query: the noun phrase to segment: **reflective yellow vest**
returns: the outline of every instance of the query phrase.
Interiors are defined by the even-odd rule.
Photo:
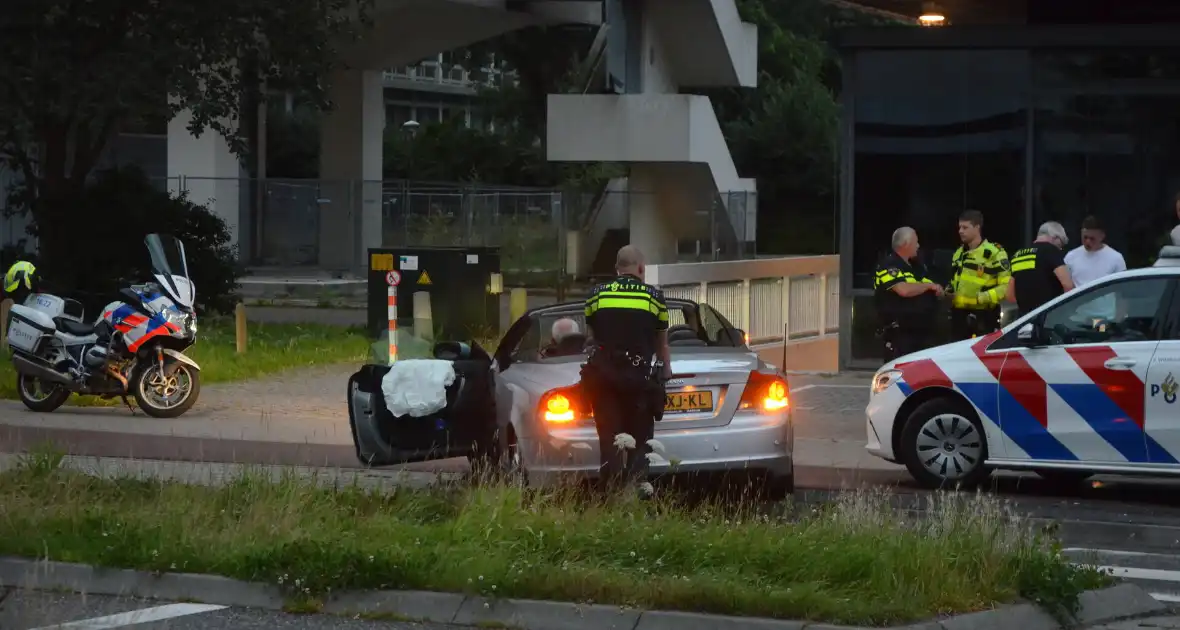
[[[986,310],[998,307],[1005,298],[1011,273],[1009,260],[1004,248],[984,239],[976,249],[968,250],[962,245],[954,254],[952,260],[953,274],[951,284],[953,293],[952,308],[971,310]]]

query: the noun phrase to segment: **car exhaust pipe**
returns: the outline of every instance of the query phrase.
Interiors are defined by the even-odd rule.
[[[57,383],[65,385],[72,385],[73,381],[69,375],[56,371],[46,364],[39,361],[35,361],[20,355],[13,354],[12,359],[14,367],[18,373],[38,378],[43,381]]]

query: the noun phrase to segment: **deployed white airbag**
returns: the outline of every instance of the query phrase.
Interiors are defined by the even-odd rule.
[[[422,417],[441,411],[446,407],[446,389],[456,380],[452,362],[433,359],[413,359],[395,362],[388,373],[383,377],[381,388],[389,411],[396,417],[401,416]]]

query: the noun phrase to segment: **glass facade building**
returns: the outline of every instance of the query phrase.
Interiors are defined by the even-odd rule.
[[[1040,222],[1061,221],[1077,246],[1082,218],[1094,214],[1106,225],[1108,243],[1123,253],[1129,266],[1147,265],[1177,220],[1174,205],[1180,190],[1180,24],[1152,26],[1028,25],[927,28],[881,28],[847,31],[842,40],[844,79],[841,139],[841,255],[842,329],[841,366],[851,368],[881,365],[872,298],[872,271],[879,257],[888,252],[893,229],[906,224],[917,229],[926,261],[949,272],[949,255],[957,246],[956,217],[967,208],[983,211],[985,236],[1012,251],[1031,241]]]

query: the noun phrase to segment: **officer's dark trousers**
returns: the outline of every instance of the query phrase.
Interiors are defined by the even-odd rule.
[[[957,341],[991,333],[999,328],[1000,313],[998,308],[994,309],[971,310],[965,309],[952,309],[950,313],[951,335],[951,341]],[[970,315],[974,315],[974,321],[972,322]]]
[[[928,330],[917,328],[896,328],[891,331],[887,332],[885,338],[884,358],[885,362],[889,362],[908,354],[926,349],[932,345],[930,341],[931,334]]]
[[[652,451],[648,443],[654,436],[654,416],[651,412],[645,389],[648,383],[636,376],[629,377],[618,374],[602,374],[595,371],[589,376],[583,372],[583,387],[591,400],[599,442],[601,467],[599,479],[604,488],[616,488],[621,485],[637,483],[647,478],[648,468],[647,454]],[[616,443],[626,439],[617,437],[623,434],[629,435],[634,441],[630,448]]]

